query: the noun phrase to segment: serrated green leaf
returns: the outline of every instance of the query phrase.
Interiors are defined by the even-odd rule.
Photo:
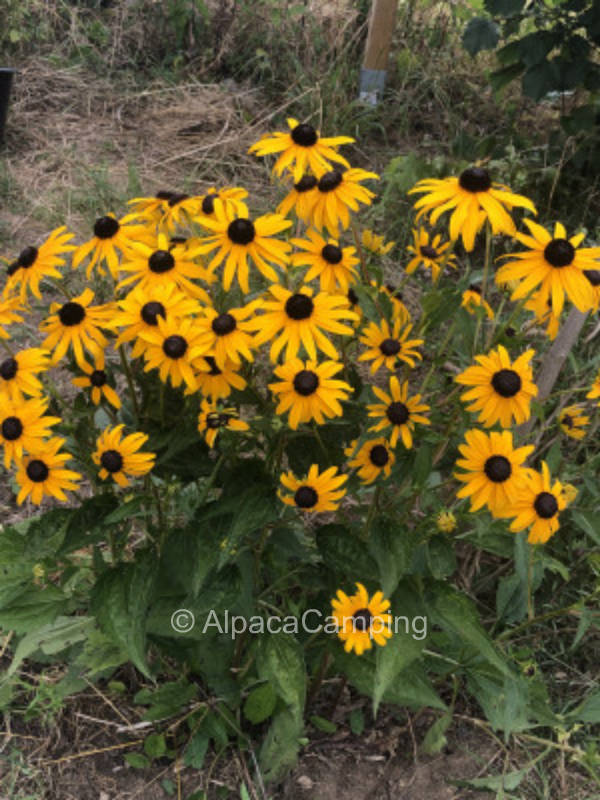
[[[495,48],[500,38],[500,32],[498,27],[494,21],[487,17],[475,17],[469,21],[463,33],[462,42],[464,47],[470,55],[474,57],[478,53],[483,50],[489,50]]]
[[[186,748],[183,758],[184,766],[189,766],[199,770],[203,767],[206,754],[209,744],[209,737],[203,732],[199,730],[192,738]]]
[[[270,683],[267,683],[252,690],[246,699],[243,709],[244,716],[253,724],[258,724],[269,718],[274,712],[277,701],[277,695]]]
[[[127,764],[132,767],[138,769],[144,769],[150,767],[150,761],[144,754],[136,752],[131,753],[127,753],[124,757]]]

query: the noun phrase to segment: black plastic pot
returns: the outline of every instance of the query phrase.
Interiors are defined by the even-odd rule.
[[[10,94],[13,78],[16,70],[12,68],[0,67],[0,144],[3,140],[4,136],[4,128],[8,110]]]

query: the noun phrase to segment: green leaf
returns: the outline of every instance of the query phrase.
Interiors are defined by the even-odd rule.
[[[595,724],[600,724],[600,691],[591,694],[574,710],[569,713],[568,718],[573,722],[577,722]]]
[[[279,780],[289,772],[296,762],[300,746],[300,738],[303,727],[294,713],[288,709],[283,709],[274,717],[259,753],[259,761],[265,780],[270,782]]]
[[[210,739],[203,731],[198,731],[192,738],[186,748],[183,759],[184,765],[200,770],[203,766]]]
[[[527,615],[528,605],[528,598],[527,587],[522,581],[518,575],[514,574],[499,579],[496,596],[496,611],[498,620],[507,622],[508,623],[521,621]]]
[[[377,563],[383,593],[388,598],[396,589],[400,580],[407,572],[410,566],[413,552],[415,546],[414,537],[410,530],[401,530],[392,518],[380,516],[373,521],[368,546],[368,550]],[[348,568],[348,562],[344,565]]]
[[[132,500],[119,504],[117,508],[106,516],[103,521],[104,526],[110,526],[122,521],[144,516],[148,505],[148,498],[143,496],[135,496]]]
[[[349,724],[351,730],[354,735],[358,736],[362,735],[365,725],[364,715],[361,709],[354,709],[350,712],[349,719]]]
[[[517,788],[530,770],[530,766],[523,769],[506,773],[499,775],[495,775],[465,780],[449,780],[451,784],[461,787],[470,788],[477,790],[486,790],[498,792],[497,798],[505,798],[504,790],[511,791]]]
[[[498,43],[500,38],[500,32],[498,26],[492,20],[487,17],[475,17],[469,21],[463,33],[462,42],[464,47],[470,55],[474,57],[479,51],[494,49]]]
[[[152,760],[160,758],[166,754],[167,750],[166,740],[163,734],[154,733],[145,738],[144,745],[144,750],[147,756]]]
[[[557,72],[556,66],[553,62],[544,61],[528,68],[522,79],[522,84],[523,92],[534,100],[538,101],[542,99],[550,92],[560,87],[560,77]]]
[[[594,541],[596,545],[600,545],[600,517],[598,514],[591,511],[583,510],[571,511],[571,516],[576,525]]]
[[[244,716],[253,724],[259,724],[271,716],[274,712],[277,701],[277,695],[270,683],[267,683],[252,690],[249,694],[245,702],[243,709]]]
[[[106,517],[118,507],[119,503],[118,498],[113,493],[103,493],[86,499],[74,512],[69,519],[64,540],[58,554],[64,555],[106,538],[104,526]]]
[[[484,0],[484,6],[489,13],[495,16],[500,16],[504,17],[511,16],[518,14],[522,11],[525,5],[525,0]]]
[[[334,723],[320,716],[316,715],[311,715],[309,718],[310,721],[316,729],[328,734],[334,734],[337,730],[337,725]]]
[[[39,588],[28,584],[19,596],[0,610],[0,628],[7,630],[14,630],[18,635],[38,630],[41,626],[52,623],[60,614],[64,614],[68,609],[68,599],[62,591],[51,584],[44,588]]]
[[[420,749],[426,755],[437,755],[447,745],[447,739],[445,734],[452,722],[452,713],[447,713],[438,718],[431,726],[425,736]]]
[[[376,666],[373,685],[373,714],[376,718],[380,704],[386,693],[396,682],[399,676],[410,664],[421,656],[424,641],[418,641],[408,634],[399,630],[393,634],[384,647],[377,647],[375,662]]]
[[[331,523],[318,528],[316,534],[316,544],[325,564],[331,571],[334,576],[353,574],[360,575],[366,580],[370,579],[379,580],[379,569],[374,559],[368,551],[364,541],[358,538],[351,529],[336,523]]]
[[[490,73],[489,77],[490,83],[494,91],[499,92],[512,81],[519,77],[525,68],[521,61]]]
[[[197,695],[197,688],[183,679],[175,682],[168,682],[155,689],[142,689],[134,696],[134,703],[141,705],[148,705],[149,709],[144,715],[144,721],[154,721],[167,718],[176,714],[187,707]]]
[[[452,541],[449,537],[440,534],[432,536],[427,543],[427,563],[430,571],[434,578],[440,579],[452,575],[456,570],[456,556]]]
[[[150,671],[146,658],[146,618],[152,595],[157,572],[157,561],[153,552],[147,551],[138,554],[136,563],[121,564],[103,573],[93,589],[91,599],[91,607],[102,630],[128,651],[130,659],[145,676],[150,677]]]
[[[15,650],[12,662],[3,677],[8,678],[16,672],[24,660],[30,657],[39,649],[47,655],[53,655],[60,652],[74,644],[85,640],[89,629],[93,626],[94,620],[90,617],[60,617],[51,623],[43,626],[36,631],[29,633],[21,639]]]
[[[557,43],[558,37],[550,31],[543,30],[539,30],[524,36],[516,43],[518,47],[519,55],[519,59],[526,67],[532,67],[545,61],[546,57]]]
[[[133,752],[134,753],[129,753],[124,756],[125,762],[130,766],[137,769],[144,769],[150,767],[150,762],[148,758],[141,753]]]

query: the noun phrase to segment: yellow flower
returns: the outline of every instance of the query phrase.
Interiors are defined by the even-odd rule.
[[[535,206],[527,197],[511,193],[505,185],[493,183],[487,169],[477,166],[471,166],[463,171],[459,177],[450,177],[443,179],[427,179],[419,181],[408,193],[419,193],[424,195],[414,205],[418,211],[417,219],[428,213],[432,226],[445,211],[452,211],[449,224],[450,237],[453,241],[461,237],[465,248],[469,252],[474,249],[475,237],[487,219],[491,226],[493,234],[503,233],[513,236],[517,230],[509,212],[515,207],[523,207],[536,214]]]
[[[39,284],[45,278],[62,278],[62,274],[57,268],[65,263],[65,259],[61,257],[66,253],[75,250],[75,246],[67,244],[74,235],[66,232],[66,227],[62,226],[52,231],[44,243],[40,247],[30,246],[23,249],[16,260],[7,269],[8,279],[4,290],[5,296],[19,289],[21,301],[25,301],[28,289],[36,298],[41,299]]]
[[[407,274],[411,274],[421,265],[427,269],[431,269],[432,279],[436,281],[442,269],[446,265],[456,268],[456,257],[453,253],[447,254],[451,242],[442,243],[440,234],[431,238],[429,234],[424,228],[413,229],[413,244],[407,247],[407,251],[413,255],[406,268]]]
[[[566,504],[569,505],[577,498],[578,490],[573,484],[569,483],[562,485],[563,495],[565,499]]]
[[[61,421],[61,417],[45,416],[48,406],[48,401],[40,398],[14,401],[6,395],[0,395],[0,442],[4,447],[4,468],[9,469],[13,460],[17,463],[22,459],[24,451],[33,452],[39,445],[41,441],[51,433],[48,429]]]
[[[440,511],[436,518],[436,523],[439,530],[444,533],[451,533],[456,529],[457,525],[455,515],[449,511]]]
[[[332,361],[326,361],[320,364],[315,361],[304,362],[298,358],[287,361],[273,371],[282,381],[269,384],[269,388],[274,394],[279,395],[276,413],[281,415],[289,410],[289,426],[295,430],[300,423],[315,419],[318,424],[323,424],[326,418],[342,416],[343,410],[339,400],[345,401],[354,389],[344,381],[334,379],[333,376],[343,369],[343,364]]]
[[[303,280],[307,283],[318,277],[320,282],[320,290],[334,294],[338,289],[344,294],[348,291],[350,283],[355,281],[358,277],[355,267],[359,263],[359,259],[355,257],[356,249],[352,247],[340,248],[337,239],[326,240],[315,231],[307,230],[308,239],[292,239],[291,243],[305,252],[294,253],[291,257],[291,263],[295,266],[310,266]]]
[[[227,311],[220,312],[212,307],[206,307],[202,309],[202,315],[194,321],[194,327],[197,334],[197,342],[191,354],[192,359],[201,356],[209,355],[213,356],[217,366],[223,370],[227,361],[233,362],[238,368],[241,364],[241,356],[248,361],[253,361],[252,349],[254,345],[253,337],[249,332],[252,328],[249,319],[261,305],[261,300],[255,300],[240,308],[231,308]]]
[[[112,214],[96,219],[93,230],[94,236],[89,240],[77,248],[73,256],[72,265],[75,270],[87,257],[91,255],[86,271],[86,275],[89,280],[94,266],[98,265],[100,275],[104,275],[104,271],[101,267],[102,263],[106,263],[114,280],[118,278],[120,256],[119,258],[118,251],[122,254],[126,253],[131,246],[132,241],[148,238],[149,234],[145,226],[138,225],[128,226],[123,224],[127,217],[120,221]]]
[[[312,225],[320,231],[325,227],[333,237],[338,237],[340,228],[345,229],[350,226],[350,210],[355,212],[359,210],[359,203],[370,206],[374,195],[372,191],[361,185],[361,181],[372,179],[379,179],[379,176],[375,173],[356,168],[352,168],[345,171],[334,169],[321,175],[317,185],[317,192],[310,216]]]
[[[235,371],[236,365],[231,361],[226,359],[222,369],[218,367],[213,356],[204,355],[199,363],[194,361],[194,366],[202,371],[195,373],[199,392],[213,400],[225,398],[231,394],[232,388],[242,391],[247,384],[244,378]]]
[[[47,370],[50,365],[50,353],[46,350],[39,348],[28,348],[6,358],[0,362],[0,397],[4,394],[16,401],[21,401],[24,395],[39,397],[43,394],[43,386],[36,375]]]
[[[314,175],[305,174],[300,180],[293,184],[292,190],[289,192],[277,208],[277,213],[283,216],[287,216],[290,210],[294,209],[296,216],[308,225],[310,219],[311,211],[318,197],[317,185],[318,181]]]
[[[583,408],[578,404],[573,404],[562,409],[559,415],[559,424],[562,431],[568,436],[577,440],[582,440],[585,436],[585,432],[584,428],[589,424],[589,417],[583,414]]]
[[[589,391],[586,395],[586,399],[596,399],[600,398],[600,371],[596,377]],[[0,368],[0,375],[1,373],[1,366]]]
[[[62,502],[67,502],[65,491],[75,491],[78,487],[78,483],[82,478],[81,474],[65,468],[65,463],[73,457],[68,453],[59,452],[65,440],[61,438],[55,437],[45,441],[39,440],[36,449],[20,462],[15,479],[20,489],[16,502],[21,505],[29,496],[34,504],[40,505],[45,495],[53,497]]]
[[[391,603],[384,599],[383,592],[377,591],[371,599],[362,583],[356,583],[357,593],[351,596],[346,595],[341,589],[337,591],[337,597],[331,601],[333,612],[333,616],[338,626],[338,638],[344,642],[344,650],[348,652],[355,651],[357,655],[361,655],[366,650],[371,649],[373,640],[377,645],[384,646],[392,635],[391,627],[392,619],[391,614],[387,613]]]
[[[71,380],[73,384],[81,388],[91,387],[91,397],[94,405],[99,405],[103,395],[114,408],[119,409],[121,406],[121,402],[116,392],[108,383],[108,379],[105,369],[105,357],[103,352],[95,358],[95,365],[93,368],[89,365],[81,367],[88,377],[77,377]]]
[[[197,330],[195,319],[187,318],[183,320],[170,318],[166,320],[158,315],[156,328],[146,330],[140,333],[140,337],[146,344],[144,351],[145,366],[144,371],[159,369],[160,380],[164,383],[170,382],[175,389],[185,382],[187,395],[196,391],[198,387],[193,366],[193,362],[201,350],[200,343],[201,333]]]
[[[217,250],[207,268],[212,271],[224,261],[223,286],[226,291],[230,289],[236,276],[242,291],[247,294],[250,290],[248,261],[249,257],[265,278],[275,282],[278,278],[272,264],[285,268],[289,259],[290,244],[272,237],[290,227],[292,222],[276,214],[266,214],[253,221],[247,217],[238,216],[218,198],[214,203],[214,214],[210,216],[198,215],[196,221],[212,232],[209,236],[199,237],[191,252],[192,257]]]
[[[362,244],[365,249],[377,255],[385,255],[397,244],[393,241],[385,243],[384,236],[375,234],[371,229],[363,229],[361,238]]]
[[[563,487],[559,481],[551,482],[550,472],[546,462],[542,461],[542,470],[541,474],[533,470],[528,470],[522,487],[519,491],[511,513],[515,518],[509,528],[516,533],[530,527],[528,541],[533,544],[545,543],[559,528],[558,513],[566,508],[567,502],[563,493]]]
[[[7,294],[5,288],[5,293],[4,297],[0,298],[0,339],[10,339],[10,334],[5,330],[5,326],[11,325],[16,322],[23,322],[23,317],[18,313],[24,310],[19,296]]]
[[[553,312],[557,317],[561,313],[566,295],[582,313],[591,310],[595,304],[594,288],[584,273],[597,267],[600,256],[600,247],[586,248],[579,247],[586,234],[581,233],[567,240],[565,227],[560,223],[555,224],[553,236],[541,226],[529,220],[524,221],[532,235],[515,233],[515,238],[529,249],[525,251],[511,254],[505,257],[511,260],[503,265],[496,273],[496,281],[500,284],[519,279],[520,285],[512,292],[511,299],[517,300],[527,296],[538,286],[539,303],[544,303],[550,298]]]
[[[339,145],[354,142],[353,138],[345,136],[331,137],[321,137],[319,131],[309,124],[305,123],[299,123],[295,118],[287,118],[289,132],[275,132],[271,134],[266,134],[257,142],[250,147],[248,152],[253,153],[260,157],[272,154],[281,153],[272,169],[277,175],[281,175],[286,168],[292,171],[294,181],[298,182],[306,171],[310,170],[318,175],[329,168],[331,160],[349,167],[348,162],[335,150]]]
[[[400,383],[395,375],[390,378],[389,385],[390,395],[374,385],[372,390],[383,403],[377,404],[371,404],[367,406],[369,417],[380,417],[380,422],[368,429],[375,432],[386,431],[391,427],[390,445],[395,448],[399,437],[407,449],[412,448],[413,441],[412,434],[416,423],[429,425],[430,421],[422,414],[431,408],[427,404],[420,403],[422,395],[418,394],[411,398],[408,397],[408,382]]]
[[[555,314],[552,307],[552,301],[550,297],[546,299],[538,292],[525,303],[525,308],[534,312],[536,322],[541,325],[546,324],[546,334],[550,340],[554,340],[558,332],[560,324],[560,315]]]
[[[233,215],[239,217],[248,217],[249,213],[246,205],[243,201],[248,195],[247,189],[239,187],[233,187],[218,189],[214,187],[210,187],[205,194],[198,198],[199,202],[198,213],[207,216],[215,215],[214,200],[219,199],[223,205]]]
[[[235,409],[231,408],[219,408],[215,399],[211,401],[204,399],[201,404],[201,408],[198,420],[198,429],[200,433],[204,433],[206,442],[210,448],[213,448],[218,434],[221,429],[233,430],[238,432],[250,430],[247,423],[239,419],[239,415]]]
[[[474,357],[478,365],[469,367],[455,378],[456,383],[473,387],[461,395],[463,402],[471,403],[466,407],[470,411],[479,412],[478,420],[486,427],[490,427],[498,421],[503,428],[509,428],[513,422],[520,424],[530,418],[530,402],[537,394],[537,387],[533,381],[533,374],[530,362],[535,352],[530,348],[512,363],[509,354],[503,346],[499,345],[496,350],[490,351],[489,355],[478,355]]]
[[[95,464],[100,467],[99,476],[103,481],[110,476],[120,487],[127,487],[130,483],[129,477],[137,477],[147,474],[154,467],[155,454],[148,452],[138,452],[148,439],[148,435],[141,433],[136,433],[123,437],[124,424],[120,424],[113,428],[108,428],[97,438],[97,448],[92,457]]]
[[[348,463],[350,467],[356,468],[363,483],[368,484],[372,483],[383,473],[384,477],[388,478],[395,460],[394,454],[385,438],[381,437],[364,443],[360,449],[355,453],[358,441],[354,441],[349,447],[344,450],[346,456],[350,459]]]
[[[281,491],[277,494],[283,502],[306,512],[325,512],[338,510],[341,498],[345,495],[346,490],[340,488],[348,479],[347,475],[338,474],[338,468],[334,466],[320,473],[318,465],[312,464],[306,477],[299,479],[290,471],[281,474],[280,479],[283,486],[294,494],[290,496]]]
[[[370,322],[360,337],[360,341],[369,348],[357,360],[362,361],[372,361],[370,373],[374,373],[383,365],[391,371],[395,370],[398,360],[403,361],[413,368],[416,360],[421,360],[422,356],[415,348],[423,344],[423,339],[407,339],[413,325],[405,325],[402,317],[397,317],[391,328],[384,318],[378,326],[375,322]]]
[[[463,307],[471,314],[475,313],[475,308],[483,307],[489,319],[494,319],[494,313],[486,300],[482,299],[480,287],[474,284],[470,284],[469,289],[463,292],[462,297],[461,307]]]
[[[511,517],[517,496],[523,482],[527,468],[522,465],[534,449],[533,445],[514,449],[512,435],[509,431],[485,433],[476,429],[465,432],[466,443],[458,446],[462,456],[456,463],[465,473],[455,473],[455,477],[466,485],[456,493],[459,498],[470,497],[471,511],[476,511],[486,505],[494,517]]]
[[[150,223],[158,223],[166,210],[168,200],[176,194],[168,190],[158,190],[154,196],[142,197],[137,197],[128,201],[128,205],[132,205],[134,209],[127,215],[131,219],[142,218]]]

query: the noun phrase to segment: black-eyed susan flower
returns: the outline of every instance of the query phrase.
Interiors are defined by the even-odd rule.
[[[6,395],[0,395],[0,443],[4,448],[4,465],[8,470],[13,460],[18,463],[22,458],[25,451],[32,452],[39,446],[39,442],[51,434],[50,428],[61,421],[60,417],[46,416],[48,401],[41,398],[34,398],[27,400],[12,400]]]
[[[355,321],[359,318],[350,309],[347,297],[320,292],[313,296],[313,290],[305,285],[295,293],[279,285],[272,285],[269,290],[273,298],[263,301],[262,306],[263,313],[249,322],[249,328],[258,331],[255,338],[255,346],[259,346],[268,340],[273,340],[270,350],[270,359],[276,362],[282,349],[286,346],[285,361],[290,360],[296,356],[302,345],[312,361],[316,361],[317,348],[334,360],[338,358],[337,349],[323,332],[349,336],[353,334],[352,328],[342,322],[342,320]]]
[[[17,352],[0,360],[0,396],[5,395],[15,401],[20,401],[24,395],[35,397],[40,397],[43,392],[43,386],[37,375],[47,370],[50,364],[50,353],[46,350],[39,348],[29,348]]]
[[[563,494],[567,506],[574,502],[578,495],[578,490],[572,483],[562,484]]]
[[[349,167],[347,160],[338,153],[336,148],[343,144],[355,142],[353,138],[347,136],[327,137],[321,137],[320,132],[308,123],[299,123],[295,118],[287,118],[289,132],[277,132],[266,134],[257,142],[250,147],[248,152],[253,153],[260,157],[272,154],[279,154],[272,170],[279,176],[287,169],[291,171],[295,182],[299,181],[305,172],[311,171],[318,174],[328,170],[332,161]]]
[[[392,328],[384,318],[379,324],[370,321],[359,339],[368,349],[358,357],[358,361],[371,361],[371,373],[375,373],[382,365],[392,371],[396,369],[398,360],[407,363],[410,367],[414,367],[416,360],[421,360],[423,356],[415,349],[424,343],[422,339],[408,339],[412,326],[404,323],[402,318],[398,317],[394,320]]]
[[[120,424],[112,428],[106,428],[97,439],[96,450],[92,456],[94,463],[100,467],[99,476],[103,481],[110,476],[120,487],[127,487],[130,483],[130,478],[144,475],[150,472],[154,465],[155,459],[155,454],[150,452],[140,452],[140,448],[148,441],[148,435],[138,432],[123,437],[124,424]]]
[[[334,294],[338,290],[342,293],[346,293],[351,283],[355,282],[358,277],[356,266],[360,260],[355,256],[356,250],[353,246],[341,248],[337,239],[326,240],[314,230],[308,230],[306,239],[293,238],[290,242],[302,251],[294,253],[290,258],[292,266],[309,266],[310,268],[304,277],[305,283],[318,278],[321,290]]]
[[[456,529],[457,523],[455,515],[451,511],[441,510],[436,517],[436,525],[439,531],[446,533],[451,533]]]
[[[337,597],[331,601],[333,612],[332,616],[337,624],[337,634],[339,639],[344,642],[344,650],[348,652],[355,651],[358,656],[372,648],[373,641],[380,646],[385,646],[392,633],[391,627],[392,617],[388,610],[391,602],[385,600],[382,591],[377,591],[370,599],[366,589],[362,584],[356,582],[357,592],[349,597],[341,589],[337,591]]]
[[[318,197],[318,193],[317,186],[318,180],[314,175],[306,174],[298,181],[294,183],[291,190],[282,201],[277,208],[277,212],[283,216],[287,216],[292,209],[293,209],[297,217],[305,223],[309,222],[312,209]]]
[[[600,399],[600,371],[596,376],[596,377],[589,391],[586,395],[587,399]],[[1,388],[1,382],[0,385]]]
[[[52,497],[62,502],[67,502],[66,491],[74,491],[78,489],[79,482],[82,478],[81,474],[66,468],[66,463],[73,458],[68,452],[61,452],[65,439],[56,437],[43,441],[38,439],[35,449],[20,462],[16,476],[16,482],[20,488],[17,498],[17,502],[20,506],[28,497],[35,505],[40,505],[45,496]]]
[[[401,324],[405,324],[409,323],[411,318],[408,309],[404,303],[404,293],[391,283],[388,282],[378,286],[377,281],[371,281],[371,285],[379,289],[379,291],[387,296],[391,302],[392,306],[392,317],[393,321],[400,318]]]
[[[377,432],[384,431],[388,435],[391,447],[395,447],[399,437],[407,449],[412,448],[413,441],[412,434],[416,423],[430,425],[430,420],[422,414],[429,410],[429,406],[421,402],[421,394],[408,397],[408,382],[400,383],[396,376],[391,376],[389,383],[389,394],[375,386],[372,387],[373,391],[382,402],[378,404],[371,404],[367,406],[369,417],[380,418],[378,422],[368,430]]]
[[[582,440],[585,436],[585,428],[589,422],[589,417],[583,413],[582,407],[578,404],[574,404],[568,406],[561,410],[558,420],[561,430],[568,436],[577,440]]]
[[[439,217],[447,211],[452,211],[449,224],[450,237],[453,241],[461,237],[465,248],[469,252],[473,250],[476,235],[483,225],[488,219],[494,234],[503,233],[513,236],[516,230],[515,225],[510,213],[514,207],[524,208],[536,214],[535,206],[528,198],[512,193],[506,186],[493,182],[487,169],[477,166],[473,166],[464,170],[459,177],[450,177],[443,179],[427,179],[419,181],[408,193],[424,194],[415,204],[418,219],[427,214],[433,226]]]
[[[441,271],[446,264],[456,269],[456,255],[447,252],[450,247],[450,242],[443,242],[440,234],[433,236],[423,227],[413,229],[413,243],[407,247],[407,251],[413,256],[406,267],[406,272],[411,275],[420,266],[431,270],[432,280],[437,281]]]
[[[559,512],[566,508],[567,502],[564,496],[562,484],[557,480],[552,484],[550,471],[546,462],[542,461],[542,471],[528,470],[523,484],[513,505],[511,516],[516,517],[510,526],[510,531],[517,532],[529,527],[528,541],[533,544],[545,543],[559,529]]]
[[[273,237],[290,227],[292,222],[277,214],[267,214],[252,220],[248,217],[239,216],[229,207],[225,206],[219,198],[214,203],[214,213],[210,216],[198,215],[197,220],[201,225],[213,232],[208,236],[198,238],[191,252],[193,256],[217,250],[207,268],[212,271],[224,261],[223,286],[228,292],[236,276],[243,293],[249,293],[249,274],[248,257],[266,279],[276,281],[278,277],[273,265],[283,268],[288,264],[291,245]]]
[[[477,308],[483,308],[489,319],[494,319],[494,312],[486,300],[482,296],[480,287],[475,284],[471,284],[468,289],[464,291],[462,295],[461,306],[467,310],[470,314],[474,314]]]
[[[143,354],[147,344],[141,336],[143,332],[156,330],[159,318],[173,320],[186,318],[200,313],[200,306],[197,300],[181,292],[174,283],[147,289],[138,286],[132,290],[122,299],[117,301],[118,307],[108,324],[111,329],[120,329],[115,348],[125,343],[135,340],[131,356],[136,358]]]
[[[10,339],[10,334],[4,329],[8,326],[16,322],[23,322],[23,317],[18,313],[24,310],[19,296],[6,294],[4,297],[0,297],[0,339]]]
[[[223,399],[231,394],[232,389],[243,390],[247,384],[246,380],[236,371],[236,365],[231,360],[226,360],[222,369],[217,365],[214,356],[206,355],[199,360],[194,362],[194,366],[200,370],[196,375],[198,390],[201,394],[213,400]]]
[[[166,201],[163,207],[163,214],[159,221],[159,227],[162,233],[172,233],[177,226],[186,227],[198,212],[201,204],[201,199],[197,196],[191,196],[185,193],[173,193]]]
[[[113,213],[96,219],[93,229],[93,237],[76,249],[73,255],[72,265],[75,270],[89,255],[90,259],[86,271],[86,275],[89,281],[93,267],[97,265],[100,275],[105,274],[101,264],[106,264],[113,279],[117,280],[119,271],[120,255],[126,253],[132,241],[140,238],[147,239],[149,235],[147,229],[143,225],[128,226],[123,224],[124,220],[119,221]]]
[[[375,194],[366,187],[361,185],[361,181],[380,178],[376,173],[356,168],[352,168],[345,171],[337,169],[326,172],[320,176],[317,186],[317,195],[310,216],[312,225],[320,231],[325,227],[333,237],[338,237],[340,228],[345,229],[350,225],[350,211],[359,211],[359,204],[370,205]]]
[[[530,418],[530,402],[537,394],[537,387],[533,381],[533,374],[530,362],[535,353],[533,349],[527,350],[512,363],[506,348],[500,345],[488,354],[475,356],[476,365],[469,367],[456,377],[455,381],[461,385],[473,387],[460,396],[463,401],[471,404],[466,406],[469,411],[479,412],[478,420],[486,427],[490,427],[498,421],[503,428],[509,428],[513,423],[520,424]]]
[[[394,454],[387,439],[382,437],[365,442],[356,452],[357,440],[344,450],[346,456],[350,459],[348,463],[350,467],[356,468],[363,483],[368,484],[373,483],[382,473],[385,478],[389,477],[395,458]]]
[[[233,408],[223,408],[219,406],[216,400],[212,400],[205,399],[202,400],[200,412],[198,419],[198,432],[203,433],[206,442],[210,448],[213,448],[219,431],[224,430],[230,430],[238,432],[243,432],[249,430],[249,425],[239,418],[239,413]]]
[[[82,367],[85,375],[72,379],[72,383],[79,388],[91,388],[91,398],[94,405],[99,405],[103,396],[116,409],[121,408],[121,401],[114,389],[110,386],[105,368],[105,357],[104,353],[100,353],[95,359],[94,366],[89,365]]]
[[[470,511],[476,511],[486,505],[494,517],[510,517],[527,469],[524,465],[525,460],[535,448],[530,445],[514,449],[512,433],[508,431],[486,433],[476,429],[465,432],[465,444],[458,445],[462,457],[457,460],[456,465],[467,472],[455,473],[455,477],[466,485],[456,493],[459,498],[470,497]]]
[[[261,300],[254,300],[243,307],[220,311],[211,306],[202,309],[202,315],[196,318],[194,324],[197,337],[195,348],[192,354],[192,358],[199,356],[203,357],[207,354],[213,356],[217,366],[223,370],[228,360],[239,367],[242,357],[248,361],[253,361],[252,349],[254,344],[249,319],[261,305]]]
[[[214,280],[209,270],[199,265],[193,261],[194,256],[185,243],[172,244],[164,233],[159,233],[152,242],[133,242],[120,271],[130,273],[127,277],[121,280],[117,288],[120,289],[133,283],[147,291],[153,291],[172,283],[181,291],[208,304],[210,299],[204,288],[198,285],[197,281],[202,281],[209,284]]]
[[[132,209],[127,216],[131,219],[141,218],[151,223],[158,223],[165,212],[167,201],[177,193],[169,190],[158,190],[154,196],[138,197],[129,200],[127,204],[132,206]]]
[[[337,510],[341,499],[346,493],[345,489],[340,488],[347,480],[349,476],[340,474],[337,467],[331,467],[320,473],[318,465],[312,464],[309,469],[307,475],[301,479],[296,478],[292,471],[281,474],[280,479],[282,485],[293,494],[291,495],[279,490],[278,495],[283,502],[306,512],[325,512]]]
[[[205,193],[199,197],[199,202],[198,213],[207,216],[215,215],[214,200],[219,199],[223,205],[232,215],[240,217],[249,217],[248,207],[243,201],[248,195],[247,190],[241,187],[226,187],[219,189],[210,186]]]
[[[99,328],[108,327],[107,322],[112,313],[112,307],[108,305],[92,306],[91,303],[94,298],[94,292],[88,288],[80,295],[62,304],[53,302],[50,306],[50,316],[40,324],[40,330],[47,335],[42,344],[43,348],[53,351],[51,364],[56,365],[66,353],[71,345],[77,364],[81,367],[88,364],[84,355],[84,349],[97,357],[109,343]]]
[[[362,232],[361,240],[363,248],[377,255],[383,256],[390,252],[396,244],[395,241],[385,242],[384,236],[376,234],[371,229],[364,229]]]
[[[194,360],[202,349],[199,345],[200,341],[200,334],[196,327],[194,319],[188,318],[182,320],[169,318],[165,320],[159,315],[157,321],[157,326],[141,332],[139,336],[146,344],[143,355],[145,360],[144,371],[158,369],[160,378],[163,383],[170,382],[177,389],[183,382],[186,387],[185,393],[189,394],[197,391],[198,386],[193,365]]]
[[[64,254],[74,250],[74,246],[67,243],[73,238],[73,234],[67,232],[65,226],[61,226],[52,231],[43,244],[38,247],[28,246],[23,249],[17,258],[8,268],[8,278],[5,288],[5,294],[10,294],[14,291],[19,292],[21,300],[25,300],[28,289],[36,298],[41,299],[40,282],[46,278],[62,279],[62,273],[56,268],[65,264]]]
[[[333,377],[343,369],[343,364],[332,361],[326,361],[320,364],[315,361],[305,361],[294,358],[275,368],[274,373],[281,381],[268,384],[269,388],[278,398],[277,414],[283,414],[289,410],[289,424],[292,429],[296,429],[299,423],[308,422],[313,419],[319,424],[323,424],[326,418],[342,416],[343,410],[340,401],[346,401],[353,390],[351,386],[345,382]]]
[[[595,303],[594,288],[583,272],[596,268],[600,257],[600,247],[584,248],[579,247],[585,236],[583,232],[568,239],[564,226],[557,222],[552,235],[540,225],[529,220],[524,220],[530,232],[530,236],[516,232],[514,238],[530,249],[505,256],[511,260],[503,265],[496,273],[496,280],[500,285],[515,280],[521,281],[512,293],[511,298],[517,300],[527,296],[538,287],[537,291],[540,297],[540,303],[550,299],[553,311],[557,316],[561,313],[566,295],[582,313],[591,310]]]

